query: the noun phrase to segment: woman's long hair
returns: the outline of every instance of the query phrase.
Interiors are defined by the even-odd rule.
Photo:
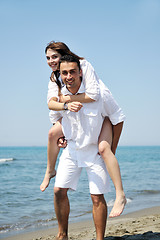
[[[61,56],[67,55],[71,55],[79,59],[79,60],[81,59],[85,59],[81,57],[80,57],[72,52],[65,43],[61,42],[50,41],[52,42],[48,43],[47,47],[45,49],[45,54],[47,54],[47,50],[50,49],[51,49],[58,52]],[[55,79],[56,77],[56,82],[59,88],[61,89],[61,82],[59,80],[59,75],[58,71],[53,72],[51,74],[51,78],[50,76],[51,81],[55,81]],[[54,77],[55,75],[55,78]]]

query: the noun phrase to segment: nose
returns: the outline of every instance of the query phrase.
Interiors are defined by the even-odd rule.
[[[67,78],[68,79],[72,78],[71,72],[70,74],[68,71]]]

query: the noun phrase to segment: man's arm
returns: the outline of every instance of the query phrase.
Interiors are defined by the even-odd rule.
[[[122,131],[123,125],[124,122],[121,122],[115,125],[113,125],[113,137],[111,149],[114,154],[116,153],[116,151],[120,137]]]

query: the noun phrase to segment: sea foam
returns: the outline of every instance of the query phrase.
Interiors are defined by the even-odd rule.
[[[13,158],[2,158],[1,160],[0,158],[0,163],[3,163],[9,161],[13,161],[15,159]]]

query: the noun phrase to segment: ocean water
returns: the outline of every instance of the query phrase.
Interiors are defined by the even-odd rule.
[[[53,193],[54,179],[52,179],[50,185],[45,192],[42,193],[39,188],[45,173],[47,158],[47,147],[0,147],[0,238],[2,238],[20,233],[51,227],[57,226],[53,203]],[[124,188],[128,202],[125,209],[124,214],[149,207],[160,205],[160,146],[142,147],[130,147],[118,147],[117,153],[116,155],[120,165]],[[78,188],[76,192],[70,191],[69,196],[71,208],[70,217],[70,222],[74,222],[89,219],[92,217],[92,204],[89,193],[87,176],[85,171],[83,171],[79,183]],[[112,182],[111,184],[111,192],[105,195],[109,211],[113,205],[115,197],[115,192]]]

